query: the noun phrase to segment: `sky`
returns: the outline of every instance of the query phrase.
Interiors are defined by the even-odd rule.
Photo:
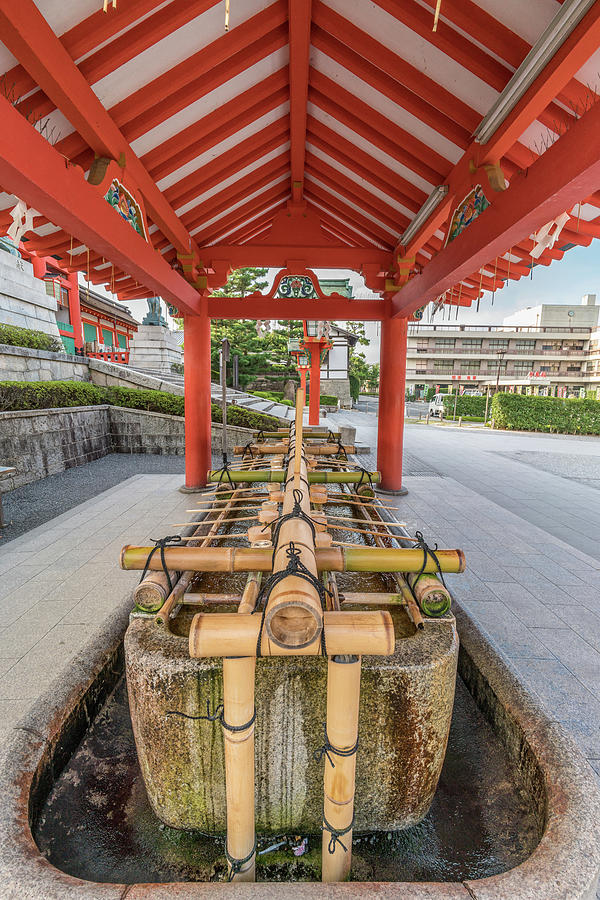
[[[463,324],[500,324],[504,318],[520,309],[545,303],[564,304],[578,304],[583,294],[590,293],[600,294],[600,241],[593,241],[589,247],[575,247],[567,251],[562,260],[556,261],[547,267],[541,265],[534,268],[532,277],[523,277],[518,281],[512,281],[503,289],[496,292],[492,306],[492,295],[486,292],[480,303],[479,313],[475,307],[460,308],[456,319],[456,308],[451,308],[443,319],[442,310],[436,314],[434,321],[441,323],[448,322]],[[362,277],[356,273],[344,270],[316,269],[319,278],[349,278],[353,287],[354,297],[361,298],[375,296],[364,284]],[[147,311],[146,300],[127,301],[126,305],[137,320],[141,321]],[[268,274],[270,285],[278,270],[270,269]],[[112,296],[97,285],[94,290],[107,296]],[[163,303],[163,314],[172,323]],[[427,312],[424,321],[429,321]]]

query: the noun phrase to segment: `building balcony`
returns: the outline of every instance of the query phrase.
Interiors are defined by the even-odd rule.
[[[103,360],[107,362],[122,364],[129,364],[129,350],[115,350],[113,351],[86,351],[85,355],[90,358]]]
[[[596,329],[584,327],[552,326],[525,326],[491,325],[486,326],[474,325],[453,325],[410,323],[408,329],[409,337],[421,336],[426,337],[433,333],[437,333],[450,336],[454,333],[460,335],[465,333],[472,334],[497,334],[503,337],[512,334],[537,334],[541,335],[552,334],[588,334]]]
[[[458,356],[468,355],[474,357],[496,357],[499,351],[488,348],[437,348],[433,346],[425,348],[407,346],[407,356],[435,355]],[[505,358],[524,356],[537,358],[543,356],[588,358],[588,351],[567,349],[556,350],[532,349],[516,349],[508,348],[505,353]]]

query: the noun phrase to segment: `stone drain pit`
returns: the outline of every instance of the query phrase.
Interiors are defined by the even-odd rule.
[[[222,834],[216,837],[172,829],[162,825],[151,810],[139,770],[129,715],[125,683],[122,678],[48,794],[34,829],[34,837],[43,855],[57,868],[70,875],[93,882],[163,882],[223,881],[226,873]],[[352,881],[458,881],[481,878],[506,871],[528,858],[540,839],[542,825],[526,784],[459,678],[447,755],[433,805],[422,823],[402,831],[357,834],[354,843]],[[308,852],[298,859],[288,847],[258,857],[256,879],[266,881],[320,881],[321,835],[308,835]],[[259,850],[278,842],[278,838],[259,835]]]

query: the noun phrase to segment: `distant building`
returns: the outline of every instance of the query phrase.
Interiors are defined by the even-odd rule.
[[[495,385],[498,374],[501,389],[513,392],[573,397],[579,397],[591,392],[600,397],[600,349],[599,308],[594,294],[586,294],[580,304],[545,304],[521,310],[505,319],[502,325],[462,325],[409,323],[406,388],[421,395],[431,386],[443,392],[462,386],[486,391],[489,385]]]

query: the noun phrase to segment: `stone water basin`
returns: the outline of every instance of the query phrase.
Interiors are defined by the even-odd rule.
[[[136,759],[123,687],[123,636],[129,620],[126,613],[116,616],[12,731],[0,774],[0,897],[10,900],[180,900],[275,900],[284,895],[297,900],[343,900],[376,893],[379,898],[401,900],[595,900],[600,868],[600,803],[593,775],[571,738],[547,715],[457,603],[455,611],[461,645],[455,709],[446,759],[433,804],[422,822],[399,833],[358,834],[352,882],[335,885],[318,884],[318,849],[299,861],[268,854],[260,859],[259,884],[223,884],[222,839],[163,828],[147,801]]]

